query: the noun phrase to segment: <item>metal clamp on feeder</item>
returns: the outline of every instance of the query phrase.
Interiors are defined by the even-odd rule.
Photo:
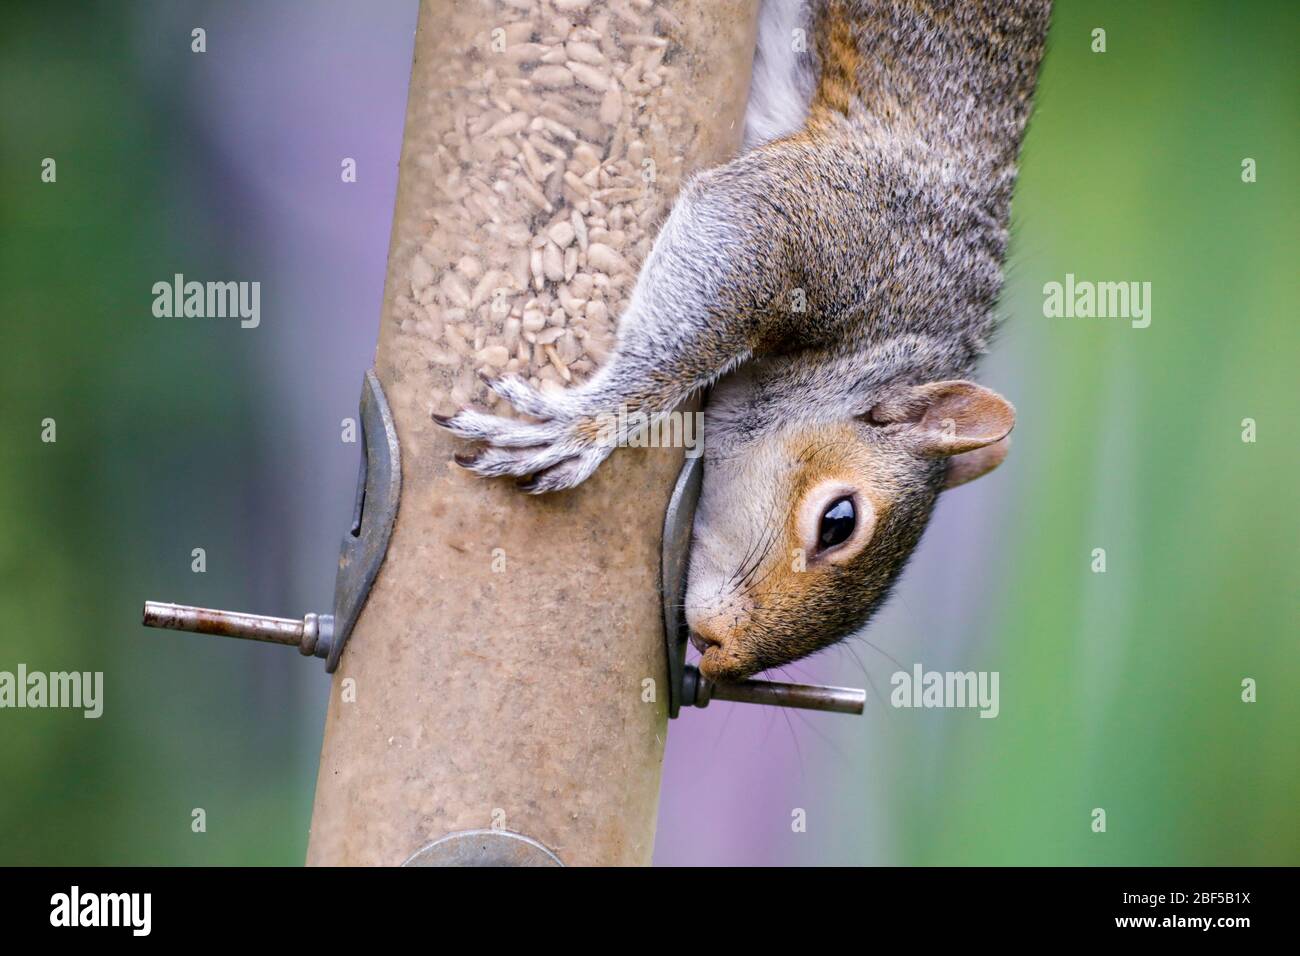
[[[400,449],[394,422],[380,382],[372,369],[365,373],[360,404],[362,453],[351,529],[342,541],[332,614],[309,613],[299,620],[146,601],[142,621],[147,626],[298,646],[300,654],[326,659],[325,670],[333,674],[386,554],[398,509],[401,480]]]
[[[704,677],[696,666],[685,663],[690,632],[683,613],[692,525],[703,476],[703,459],[697,456],[685,461],[671,496],[665,520],[662,560],[663,610],[669,681],[669,715],[675,719],[683,706],[705,707],[712,699],[856,714],[863,713],[866,692],[861,689],[748,680],[732,683],[713,682]]]

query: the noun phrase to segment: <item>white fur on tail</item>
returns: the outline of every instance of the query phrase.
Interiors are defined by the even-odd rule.
[[[808,0],[762,0],[759,16],[757,41],[745,123],[744,150],[797,132],[805,125],[808,107],[815,87],[814,58]]]

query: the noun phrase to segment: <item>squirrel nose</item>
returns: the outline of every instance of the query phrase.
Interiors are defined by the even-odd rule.
[[[692,644],[703,654],[711,647],[725,648],[739,638],[747,620],[750,606],[748,601],[733,595],[726,599],[695,604],[687,609],[686,618]]]
[[[711,646],[720,643],[715,640],[707,639],[695,630],[691,630],[689,635],[692,645],[702,654]]]
[[[701,654],[705,653],[710,646],[723,647],[727,633],[726,622],[722,620],[720,615],[714,615],[691,623],[690,638],[691,642]]]

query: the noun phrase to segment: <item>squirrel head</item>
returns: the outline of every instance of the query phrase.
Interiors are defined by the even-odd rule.
[[[721,396],[720,427],[706,436],[704,483],[694,522],[686,606],[693,641],[702,652],[701,671],[707,679],[732,681],[802,658],[859,630],[882,603],[922,535],[939,492],[987,473],[1004,459],[1016,414],[1011,404],[994,392],[967,380],[895,386],[874,397],[866,411],[855,409],[840,416],[823,411],[790,421],[747,429],[726,411],[727,396]]]

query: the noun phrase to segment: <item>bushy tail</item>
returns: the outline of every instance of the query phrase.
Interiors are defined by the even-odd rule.
[[[809,106],[808,127],[811,132],[830,131],[847,123],[860,125],[869,135],[922,141],[942,150],[998,166],[1013,164],[1029,113],[1050,19],[1050,0],[812,0],[809,12],[816,40],[817,84]]]

